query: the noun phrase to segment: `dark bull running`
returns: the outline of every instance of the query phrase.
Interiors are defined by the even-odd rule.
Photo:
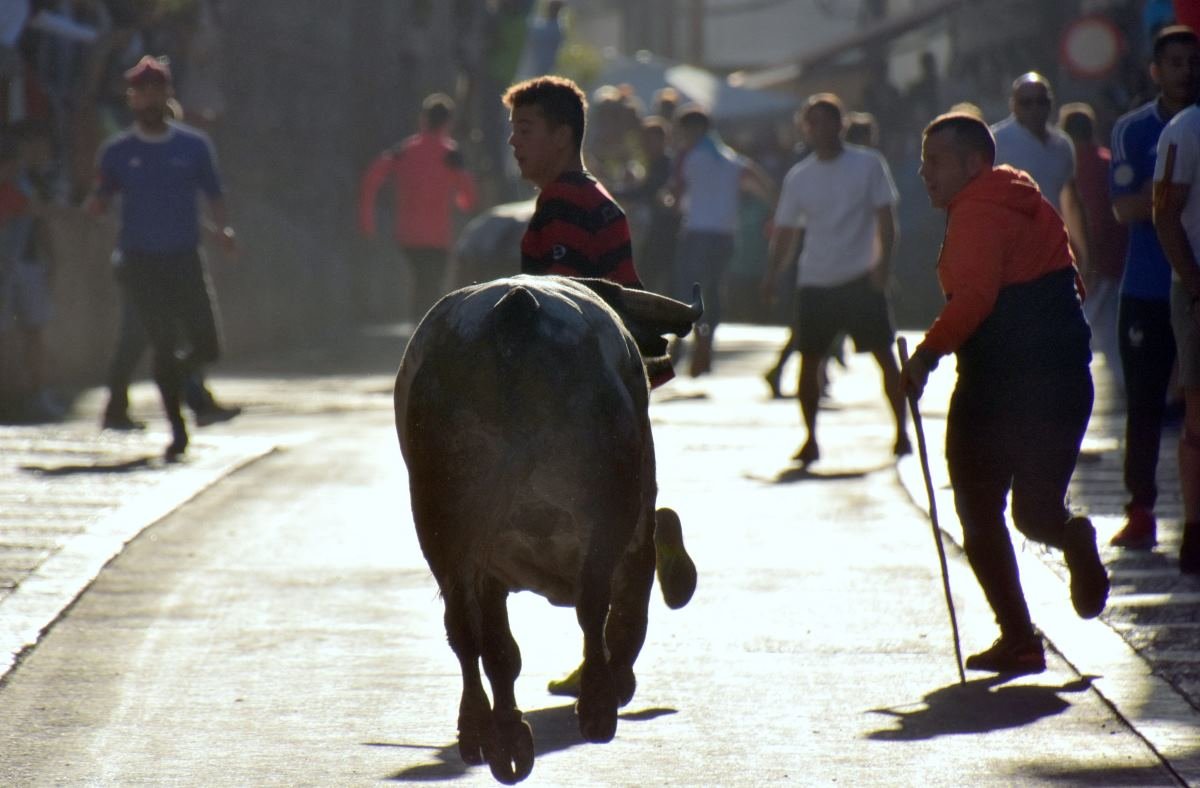
[[[507,618],[506,597],[510,591],[532,590],[556,605],[575,607],[584,638],[584,655],[577,712],[581,734],[587,741],[607,742],[615,735],[618,707],[629,702],[637,686],[632,668],[645,639],[649,597],[655,572],[656,469],[648,406],[647,369],[666,362],[664,334],[686,335],[703,310],[698,298],[694,306],[598,280],[519,276],[459,289],[440,300],[421,321],[405,352],[394,389],[397,430],[409,473],[413,515],[422,549],[444,598],[447,637],[462,666],[463,690],[458,721],[460,754],[469,765],[487,761],[496,779],[510,784],[528,777],[534,761],[532,733],[515,701],[514,686],[522,661]],[[478,668],[482,657],[494,700],[490,708]],[[656,516],[675,519],[669,509]]]

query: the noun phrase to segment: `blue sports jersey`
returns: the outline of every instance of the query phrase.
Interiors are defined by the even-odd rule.
[[[150,254],[177,254],[195,250],[200,242],[197,193],[201,191],[210,199],[220,198],[222,191],[210,142],[202,132],[173,122],[167,134],[160,138],[148,138],[134,130],[124,132],[111,139],[99,153],[99,192],[106,197],[121,193],[121,227],[118,242],[119,248],[126,252]]]
[[[1157,100],[1153,100],[1122,116],[1112,128],[1112,158],[1110,172],[1110,193],[1114,198],[1139,192],[1154,175],[1158,139],[1166,124],[1159,114]],[[1145,299],[1167,300],[1170,292],[1171,269],[1159,243],[1153,224],[1149,219],[1130,224],[1125,268],[1121,288],[1122,295]]]

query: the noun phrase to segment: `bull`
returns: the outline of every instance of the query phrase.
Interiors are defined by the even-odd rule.
[[[652,376],[667,363],[665,334],[686,335],[703,310],[698,294],[694,306],[599,280],[520,276],[460,288],[441,299],[423,318],[406,348],[394,389],[397,432],[409,475],[412,511],[420,546],[441,591],[448,641],[461,666],[463,686],[458,719],[458,749],[466,764],[488,762],[495,778],[510,785],[527,777],[534,763],[532,731],[515,700],[514,683],[521,669],[520,651],[509,626],[505,599],[510,592],[530,589],[556,605],[574,607],[583,634],[584,652],[576,710],[581,736],[589,742],[608,742],[615,735],[618,708],[631,700],[636,684],[633,667],[647,632],[647,607],[657,563],[664,594],[671,608],[685,604],[696,584],[693,564],[689,586],[668,592],[661,540],[656,554],[655,531],[679,530],[678,518],[668,509],[656,511],[655,455],[648,412],[648,368]],[[490,707],[480,676],[480,659],[492,688]]]

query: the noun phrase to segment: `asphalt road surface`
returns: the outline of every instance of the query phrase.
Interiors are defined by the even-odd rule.
[[[516,695],[534,730],[537,759],[528,785],[756,785],[769,783],[875,785],[1178,785],[1178,776],[1055,650],[1045,674],[1008,681],[977,674],[959,686],[929,524],[897,482],[885,412],[872,397],[850,398],[822,415],[823,461],[816,475],[799,472],[787,459],[800,441],[794,402],[765,403],[750,368],[761,360],[729,358],[714,378],[680,382],[652,405],[660,468],[660,504],[677,508],[701,574],[699,590],[687,609],[669,612],[655,591],[647,644],[638,663],[639,688],[609,745],[583,744],[569,703],[545,693],[545,684],[576,665],[582,642],[573,614],[526,593],[510,597],[513,629],[525,659]],[[393,431],[387,377],[377,376],[311,399],[312,380],[289,379],[285,405],[261,406],[283,382],[224,380],[221,393],[251,406],[229,430],[272,440],[279,448],[232,474],[141,534],[106,569],[0,686],[0,785],[365,785],[386,782],[493,784],[488,768],[463,765],[454,744],[460,677],[441,624],[442,606],[413,534],[404,471]],[[994,636],[990,614],[964,564],[953,556],[951,573],[965,651],[986,647]]]

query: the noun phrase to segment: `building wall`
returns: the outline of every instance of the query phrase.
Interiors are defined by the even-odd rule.
[[[455,90],[454,43],[461,40],[448,3],[432,3],[427,26],[412,24],[413,1],[365,0],[342,4],[303,0],[259,0],[253,3],[227,3],[219,50],[225,110],[211,131],[225,183],[231,220],[239,232],[241,251],[235,260],[210,252],[209,261],[223,316],[227,357],[246,357],[314,342],[361,316],[365,297],[401,302],[402,292],[381,292],[373,280],[380,272],[369,264],[382,245],[371,248],[356,238],[354,219],[358,178],[364,165],[383,147],[415,129],[420,97],[433,90]],[[117,294],[108,262],[115,228],[112,222],[96,224],[75,208],[63,208],[50,220],[56,273],[54,294],[57,314],[49,330],[52,383],[65,390],[102,383],[116,335]],[[0,334],[0,410],[23,385],[23,371],[15,332]]]

